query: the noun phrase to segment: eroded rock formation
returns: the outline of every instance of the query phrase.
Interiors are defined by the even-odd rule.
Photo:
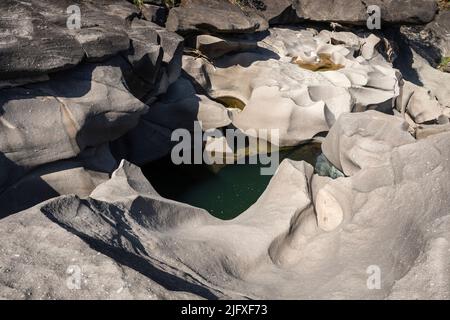
[[[361,28],[367,20],[367,6],[360,0],[270,1],[188,0],[170,9],[161,1],[139,8],[124,0],[104,1],[8,0],[0,3],[0,262],[0,298],[21,299],[226,299],[450,299],[450,266],[450,87],[449,74],[437,69],[437,61],[447,55],[448,11],[431,0],[372,1],[382,8],[382,22],[390,26],[374,33]],[[284,160],[257,202],[236,218],[228,221],[217,219],[205,210],[162,197],[138,167],[170,154],[173,146],[172,133],[179,128],[192,132],[198,120],[203,131],[233,129],[253,142],[264,129],[279,129],[279,135],[268,141],[283,147],[294,147],[314,140],[322,143],[322,153],[315,168],[303,161]],[[247,155],[254,150],[235,150],[224,137],[204,140],[204,150],[234,158],[240,151]],[[69,6],[76,4],[81,12],[81,28],[68,28]],[[368,275],[374,268],[380,272],[380,290],[369,290]],[[81,282],[72,282],[77,273]]]

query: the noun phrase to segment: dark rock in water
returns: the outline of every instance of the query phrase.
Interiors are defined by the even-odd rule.
[[[321,154],[317,159],[317,161],[315,167],[316,172],[321,176],[328,177],[335,179],[340,178],[346,176],[338,169],[328,160],[324,154]]]
[[[256,13],[254,9],[239,6],[228,1],[214,0],[189,0],[182,3],[180,7],[174,8],[170,11],[166,25],[168,31],[175,31],[182,34],[194,32],[233,33],[250,33],[258,31],[263,31],[267,30],[269,26],[267,21],[262,17]]]
[[[389,23],[428,23],[434,19],[437,9],[437,2],[434,0],[393,0],[386,1],[380,0],[374,0],[366,2],[361,0],[293,0],[298,16],[302,18],[314,21],[347,23],[352,24],[366,24],[368,18],[367,9],[368,5],[376,5],[380,7],[383,21]]]

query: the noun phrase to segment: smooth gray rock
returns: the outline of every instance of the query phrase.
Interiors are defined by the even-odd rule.
[[[172,131],[179,129],[185,129],[194,132],[194,122],[201,122],[201,128],[205,131],[211,129],[227,127],[231,122],[228,110],[222,105],[214,101],[203,95],[197,94],[192,84],[187,80],[183,78],[179,78],[175,83],[170,86],[166,94],[162,95],[157,102],[151,105],[148,112],[140,118],[139,125],[124,136],[111,144],[117,159],[125,158],[134,163],[139,165],[143,165],[169,154],[174,144],[171,140]]]
[[[424,26],[418,26],[404,25],[400,27],[400,34],[406,39],[409,46],[411,47],[424,58],[434,67],[438,66],[441,62],[442,58],[450,56],[450,10],[441,10],[433,21]]]
[[[142,13],[146,20],[150,21],[157,24],[161,26],[165,26],[165,25],[169,11],[167,7],[166,6],[150,4],[143,4],[145,5],[141,8],[142,12]]]
[[[373,48],[380,39],[373,35],[366,38],[361,38],[354,34],[335,32],[318,32],[302,29],[272,28],[269,35],[257,40],[258,49],[252,51],[231,53],[211,61],[202,57],[183,56],[183,69],[196,86],[197,91],[205,92],[214,99],[229,98],[237,99],[244,106],[242,111],[233,110],[233,125],[243,131],[252,130],[279,129],[278,140],[270,142],[284,146],[295,146],[310,140],[320,133],[328,131],[342,113],[375,109],[391,113],[395,105],[395,101],[400,92],[400,74]],[[322,70],[311,70],[318,61],[330,61]],[[341,39],[340,43],[333,44],[331,37]],[[366,49],[359,50],[361,46]]]
[[[130,58],[131,62],[134,66],[137,58],[139,62],[139,66],[148,71],[150,65],[154,67],[153,72],[145,77],[144,82],[153,77],[159,81],[163,80],[171,82],[179,75],[181,63],[182,39],[170,34],[164,29],[148,21],[140,20],[137,7],[123,0],[114,0],[110,1],[102,0],[93,2],[86,0],[73,1],[67,0],[32,0],[29,4],[16,0],[7,0],[0,4],[0,14],[5,16],[0,27],[0,33],[2,37],[0,44],[0,79],[12,79],[36,76],[74,67],[84,60],[91,62],[99,62],[104,61],[120,53],[126,53]],[[67,24],[72,13],[67,11],[71,5],[76,5],[80,10],[81,29],[68,29]],[[162,52],[162,66],[155,62],[154,52],[158,47]],[[163,93],[167,85],[158,91]],[[154,82],[148,81],[151,85],[156,86]]]
[[[253,10],[246,10],[246,8],[232,3],[228,1],[214,0],[191,0],[182,2],[181,6],[171,9],[166,24],[168,31],[175,31],[181,34],[196,32],[231,33],[250,33],[258,31],[263,31],[267,30],[269,26],[267,21]]]
[[[313,174],[313,168],[303,162],[284,161],[264,193],[255,205],[232,221],[220,221],[200,210],[159,197],[137,168],[123,161],[111,180],[97,187],[88,199],[66,196],[47,203],[42,210],[52,221],[76,234],[99,251],[135,269],[163,271],[143,273],[152,280],[164,284],[167,290],[181,289],[202,298],[309,299],[391,299],[397,297],[429,299],[447,299],[450,293],[448,287],[450,280],[444,271],[449,267],[448,251],[450,247],[449,216],[446,209],[450,204],[446,195],[450,189],[450,180],[448,176],[449,133],[387,149],[386,161],[365,163],[355,175],[334,180]],[[368,289],[368,274],[374,267],[381,272],[380,290]],[[184,282],[172,281],[173,286],[167,286],[168,274]],[[357,131],[363,131],[367,126],[357,121]],[[8,263],[14,257],[4,258]],[[380,145],[390,141],[380,140]],[[375,132],[372,139],[379,137]]]
[[[85,65],[75,69],[69,74],[55,74],[50,81],[21,88],[2,89],[0,97],[0,108],[1,112],[0,123],[0,160],[2,164],[0,168],[0,190],[13,183],[31,169],[43,164],[74,157],[87,148],[98,146],[118,138],[137,125],[141,115],[147,111],[147,106],[133,96],[128,91],[123,82],[122,61],[118,58],[105,64],[95,65]]]
[[[183,38],[160,27],[148,21],[134,19],[128,32],[131,41],[131,47],[129,51],[122,54],[132,67],[132,72],[125,74],[128,87],[135,96],[149,104],[153,102],[156,96],[165,93],[169,86],[178,79],[181,73],[181,62],[183,50]]]
[[[216,59],[226,54],[231,53],[246,51],[254,50],[258,47],[256,41],[235,40],[231,39],[224,39],[209,35],[201,35],[197,37],[197,42],[196,47],[200,52],[206,56],[211,59]]]
[[[133,268],[131,262],[110,257],[107,253],[100,253],[95,243],[89,243],[73,233],[64,225],[53,222],[40,211],[40,205],[4,219],[0,220],[0,236],[3,244],[0,253],[0,271],[1,275],[0,294],[1,299],[26,300],[96,300],[101,299],[124,300],[137,299],[141,300],[174,299],[197,299],[198,296],[175,290],[178,278],[150,269]],[[159,278],[159,283],[152,280],[149,274],[153,273],[155,278]],[[171,291],[167,290],[165,286],[174,289]],[[165,283],[160,280],[166,278]]]
[[[386,1],[380,0],[374,0],[367,2],[360,0],[293,0],[293,4],[299,17],[314,21],[325,21],[342,23],[361,24],[365,25],[369,16],[367,12],[367,6],[372,5],[376,5],[380,7],[382,20],[387,23],[427,23],[433,20],[437,11],[437,2],[433,0],[390,0]]]
[[[416,124],[422,124],[430,122],[438,122],[440,117],[443,116],[443,107],[439,103],[437,99],[431,96],[429,91],[422,87],[420,87],[408,81],[404,81],[404,84],[402,88],[402,94],[398,104],[398,108],[400,112],[407,113]]]
[[[57,27],[46,21],[45,17],[34,10],[34,7],[19,1],[13,0],[5,0],[0,3],[0,32],[1,36],[0,49],[0,79],[10,79],[22,77],[33,76],[41,74],[70,68],[80,63],[83,59],[85,54],[79,42],[71,36],[63,29]]]
[[[40,166],[33,170],[27,174],[17,182],[10,186],[0,193],[0,219],[14,213],[25,210],[45,201],[62,195],[75,194],[81,197],[86,197],[100,184],[108,180],[111,174],[117,167],[117,163],[110,152],[108,145],[104,145],[97,148],[90,148],[81,153],[78,157],[67,160],[62,160]]]
[[[338,169],[348,176],[353,176],[362,169],[373,166],[379,166],[389,160],[391,150],[405,144],[413,143],[415,140],[408,131],[408,126],[404,120],[375,111],[368,111],[363,113],[345,114],[341,115],[337,122],[331,129],[327,137],[322,145],[323,152],[327,159]]]

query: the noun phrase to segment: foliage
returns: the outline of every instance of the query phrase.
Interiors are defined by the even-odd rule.
[[[166,7],[171,8],[179,6],[181,2],[181,0],[164,0],[164,4],[165,2]]]
[[[443,69],[449,66],[450,66],[450,57],[442,57],[441,63],[439,64],[438,69]]]
[[[136,5],[139,9],[143,7],[144,3],[144,0],[133,0],[134,5]]]
[[[439,6],[442,9],[450,9],[450,0],[438,0]]]

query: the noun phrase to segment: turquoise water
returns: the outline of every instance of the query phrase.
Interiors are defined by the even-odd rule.
[[[163,197],[185,203],[205,209],[218,218],[226,220],[232,219],[238,216],[255,203],[265,190],[272,177],[260,175],[262,165],[238,164],[233,164],[220,167],[204,165],[174,165],[169,156],[150,164],[143,169],[144,173],[157,191]],[[314,165],[321,152],[320,144],[310,144],[280,151],[280,164],[283,159],[304,160]]]

